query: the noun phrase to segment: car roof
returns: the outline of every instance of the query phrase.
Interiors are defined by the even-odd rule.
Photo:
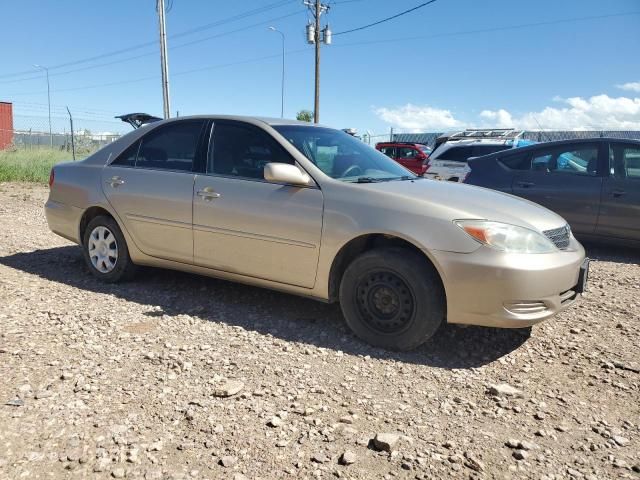
[[[480,162],[489,161],[493,159],[507,155],[516,155],[541,149],[552,148],[560,146],[579,143],[621,142],[635,144],[640,146],[640,140],[609,137],[591,137],[589,138],[580,138],[554,141],[537,143],[516,148],[500,151],[474,158],[469,161],[470,164]]]
[[[412,142],[394,141],[390,141],[388,142],[378,142],[377,141],[376,146],[381,145],[397,145],[422,146],[429,148],[428,145],[422,143],[416,142]]]
[[[316,127],[321,127],[330,128],[322,125],[290,119],[256,116],[243,116],[235,115],[213,114],[207,115],[196,115],[170,118],[154,124],[163,123],[165,124],[178,121],[189,120],[229,120],[246,122],[251,123],[263,123],[271,126],[290,125]]]
[[[520,147],[506,151],[505,150],[486,155],[481,158],[499,156],[507,154],[513,154],[537,150],[543,148],[551,148],[571,144],[580,143],[603,142],[622,142],[640,145],[640,140],[609,137],[592,137],[588,138],[580,138],[545,142],[537,143]]]

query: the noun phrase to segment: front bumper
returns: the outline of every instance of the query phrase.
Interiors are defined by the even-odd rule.
[[[579,281],[580,268],[585,258],[584,248],[572,237],[569,249],[548,254],[508,254],[483,246],[474,252],[466,254],[438,251],[429,252],[436,262],[443,281],[447,297],[447,323],[453,323],[508,328],[519,328],[531,326],[551,317],[573,304],[580,296],[576,289]]]

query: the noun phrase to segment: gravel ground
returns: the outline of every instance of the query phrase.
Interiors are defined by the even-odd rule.
[[[337,306],[202,277],[145,268],[134,282],[120,285],[101,285],[86,272],[79,248],[47,231],[42,207],[48,191],[40,186],[0,184],[0,451],[0,478],[229,478],[237,480],[248,478],[497,478],[568,479],[640,478],[640,251],[589,248],[594,260],[589,294],[579,304],[550,321],[526,331],[445,326],[428,344],[411,353],[391,353],[362,344],[346,329]]]

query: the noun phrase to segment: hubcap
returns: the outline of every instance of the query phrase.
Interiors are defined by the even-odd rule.
[[[364,321],[372,328],[382,333],[397,333],[408,327],[414,315],[415,305],[413,293],[401,277],[391,272],[383,271],[367,273],[359,282],[356,289],[358,307]]]
[[[102,273],[109,273],[115,268],[118,257],[118,248],[115,236],[109,229],[103,226],[98,226],[91,231],[88,243],[88,253],[93,267]]]

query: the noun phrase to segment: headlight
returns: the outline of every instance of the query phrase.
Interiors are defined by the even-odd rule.
[[[469,235],[476,240],[481,243],[501,251],[512,253],[549,253],[558,251],[557,247],[548,239],[542,234],[533,230],[513,225],[497,222],[482,220],[459,220],[454,222]]]

